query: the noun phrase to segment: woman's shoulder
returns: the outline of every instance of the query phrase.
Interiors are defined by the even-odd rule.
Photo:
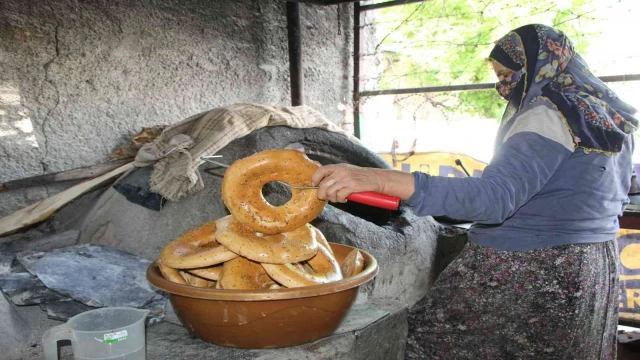
[[[523,121],[540,120],[542,116],[544,120],[552,120],[562,122],[564,121],[564,117],[555,105],[546,97],[542,96],[538,96],[533,99],[527,104],[522,107],[514,119],[520,119]]]
[[[568,124],[565,118],[549,100],[543,97],[538,97],[522,108],[513,120],[512,124],[505,136],[504,141],[516,134],[524,132],[533,133],[561,144],[570,151],[575,151],[575,143]]]

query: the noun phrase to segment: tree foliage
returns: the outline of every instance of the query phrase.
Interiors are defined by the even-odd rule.
[[[403,6],[386,8],[377,12],[375,22],[378,41],[374,53],[384,57],[388,66],[378,80],[378,88],[387,89],[494,82],[495,77],[486,59],[495,41],[510,30],[529,23],[540,23],[553,26],[565,32],[573,41],[579,54],[588,48],[590,37],[599,33],[602,25],[596,10],[605,0],[540,0],[532,1],[494,0],[432,0]],[[505,104],[495,91],[467,91],[448,94],[454,99],[451,111],[462,111],[474,115],[499,119]]]

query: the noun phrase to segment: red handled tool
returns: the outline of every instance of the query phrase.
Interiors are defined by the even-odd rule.
[[[400,202],[400,198],[387,195],[375,192],[360,192],[356,193],[353,193],[347,196],[347,200],[364,204],[385,209],[393,210],[397,210]],[[284,182],[278,181],[280,183],[290,188],[295,189],[318,189],[318,186],[294,186]]]
[[[347,197],[348,200],[372,206],[385,209],[392,210],[396,210],[399,208],[400,198],[379,193],[373,192],[361,192],[357,193],[353,193]]]
[[[375,207],[391,210],[396,210],[399,208],[400,198],[375,192],[360,192],[351,194],[347,198],[347,200]],[[292,189],[318,189],[318,186],[294,186],[282,181],[277,181],[280,183]],[[227,168],[229,167],[229,165],[208,159],[212,157],[222,157],[220,156],[212,156],[210,157],[202,157],[201,159],[210,163]]]

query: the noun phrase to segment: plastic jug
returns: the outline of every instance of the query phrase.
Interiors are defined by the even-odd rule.
[[[109,307],[84,312],[73,317],[65,324],[54,327],[45,332],[42,339],[46,360],[58,360],[58,350],[57,341],[62,340],[71,340],[73,353],[76,360],[99,359],[109,359],[144,360],[146,355],[145,338],[145,319],[149,311],[134,308],[122,307]]]

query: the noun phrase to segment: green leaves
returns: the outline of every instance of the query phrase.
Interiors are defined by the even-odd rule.
[[[499,121],[502,117],[507,102],[499,96],[495,90],[484,90],[482,91],[471,91],[456,93],[455,94],[459,102],[457,109],[448,109],[451,110],[456,110],[467,113],[471,115],[476,115],[487,118],[492,118]]]
[[[572,39],[577,51],[581,52],[588,47],[588,36],[584,36],[586,29],[592,34],[597,33],[602,26],[595,11],[584,17],[579,15],[592,11],[595,5],[592,0],[542,0],[523,2],[515,2],[511,0],[432,0],[383,9],[375,12],[376,32],[378,56],[385,58],[388,65],[377,68],[382,72],[378,79],[378,89],[389,89],[493,82],[497,80],[486,60],[496,40],[514,28],[531,23],[555,25]],[[446,111],[500,119],[505,103],[495,91],[467,91],[447,93],[456,105],[446,107]],[[540,54],[540,59],[548,58],[549,54]]]

